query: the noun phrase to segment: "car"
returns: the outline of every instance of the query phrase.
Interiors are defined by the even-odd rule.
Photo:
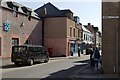
[[[36,45],[21,45],[17,46],[12,46],[12,48],[11,61],[14,62],[15,65],[17,65],[25,63],[32,65],[36,62],[39,62],[44,61],[45,63],[49,61],[49,54],[46,48],[42,46]]]

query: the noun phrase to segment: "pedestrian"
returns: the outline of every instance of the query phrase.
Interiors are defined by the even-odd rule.
[[[99,69],[98,68],[98,64],[100,59],[100,54],[98,49],[97,46],[93,52],[92,58],[94,59],[95,66],[95,70]]]
[[[90,52],[90,66],[94,67],[94,59],[92,57],[93,53],[93,49],[91,47]]]
[[[80,58],[80,48],[78,48],[78,55]]]
[[[71,47],[71,51],[70,52],[72,57],[73,55],[73,47]]]

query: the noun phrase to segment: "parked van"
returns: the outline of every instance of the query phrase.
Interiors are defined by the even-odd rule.
[[[15,65],[18,65],[22,63],[27,63],[31,65],[35,64],[33,63],[36,62],[40,61],[39,62],[41,61],[48,62],[49,60],[49,56],[48,52],[43,46],[31,45],[22,45],[20,46],[13,46],[12,49],[11,61],[15,63]]]

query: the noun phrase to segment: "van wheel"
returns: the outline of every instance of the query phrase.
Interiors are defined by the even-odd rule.
[[[44,62],[47,63],[49,61],[49,57],[48,56],[46,57]]]
[[[30,59],[30,65],[32,66],[34,64],[34,60],[32,59]]]

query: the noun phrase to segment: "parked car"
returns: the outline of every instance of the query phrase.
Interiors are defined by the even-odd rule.
[[[13,46],[12,49],[11,61],[15,63],[15,65],[18,65],[22,63],[26,63],[32,65],[35,63],[33,62],[39,62],[37,61],[41,62],[40,61],[48,62],[49,60],[49,54],[47,50],[47,49],[44,48],[46,47],[34,45],[21,45],[19,46]]]

